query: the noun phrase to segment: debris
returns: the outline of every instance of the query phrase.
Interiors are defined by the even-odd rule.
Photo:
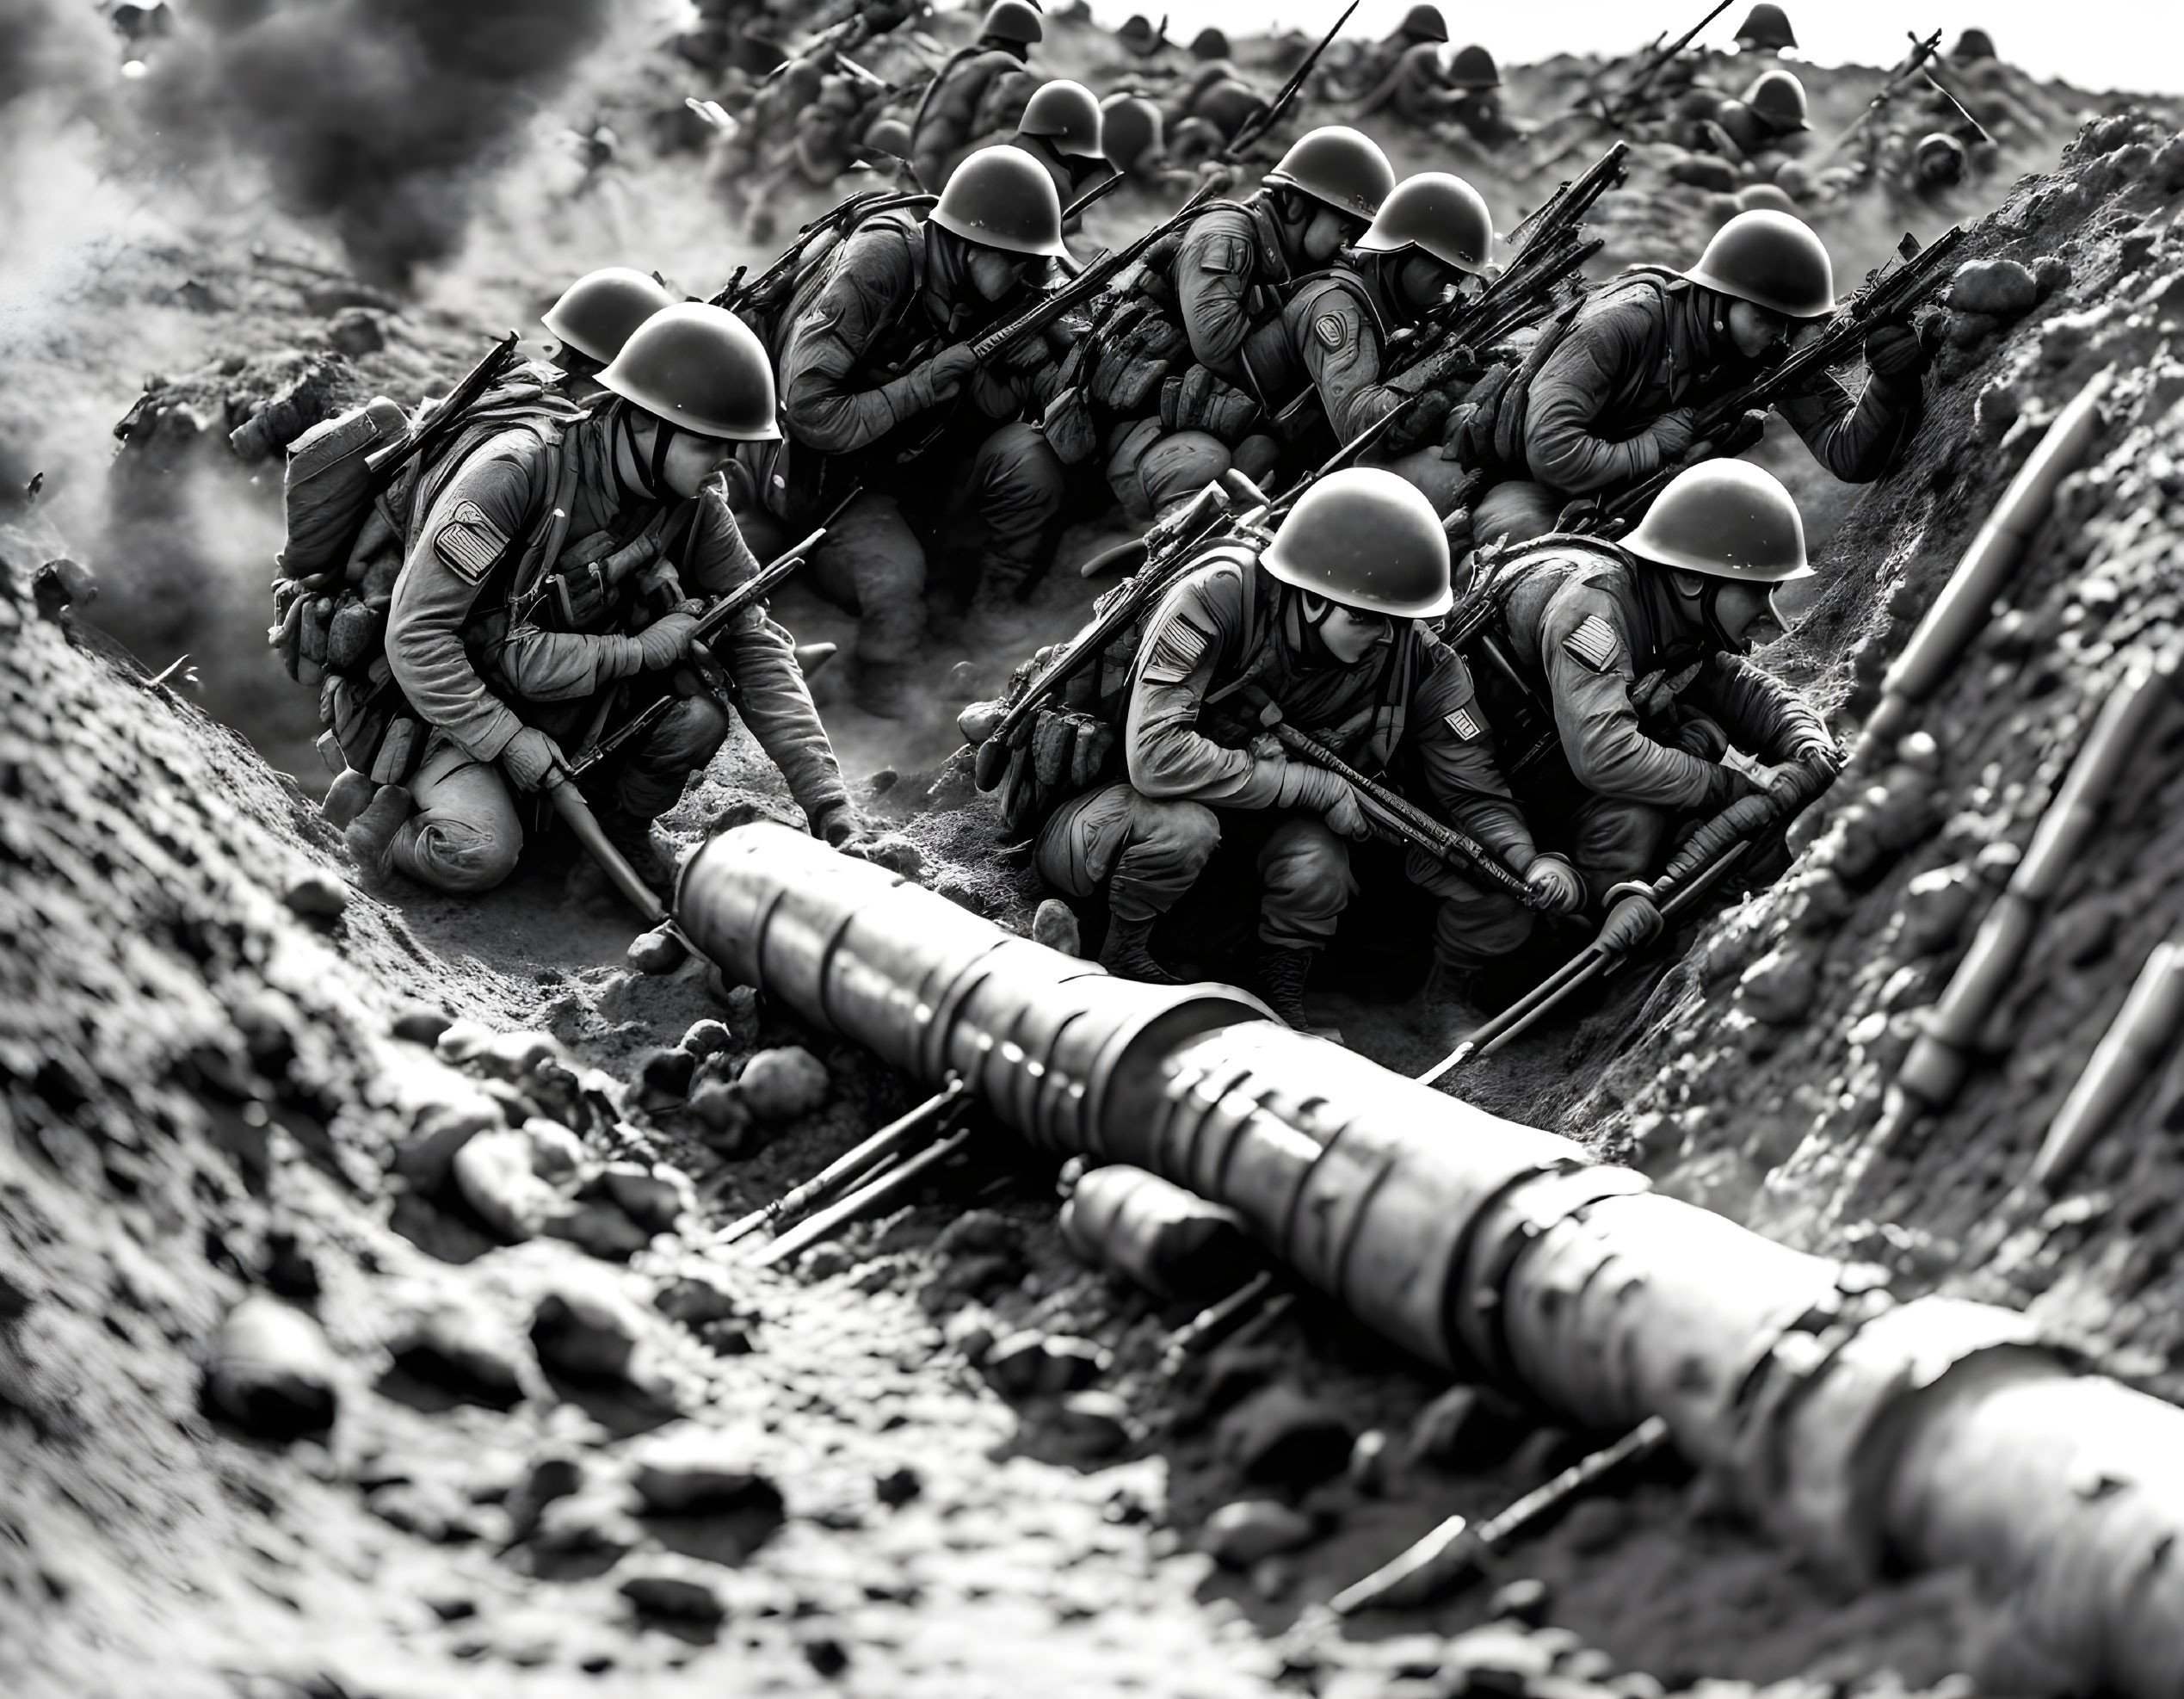
[[[1046,1334],[1035,1330],[1022,1330],[999,1341],[987,1355],[982,1367],[990,1383],[1004,1397],[1019,1399],[1043,1395],[1056,1396],[1089,1386],[1107,1369],[1111,1356],[1094,1341]]]
[[[688,1574],[650,1570],[624,1577],[617,1589],[641,1614],[700,1625],[713,1625],[723,1621],[727,1613],[717,1589],[710,1583]]]
[[[927,1172],[959,1154],[971,1136],[967,1128],[954,1133],[870,1179],[863,1186],[817,1213],[775,1240],[756,1260],[763,1266],[792,1258],[850,1221],[873,1213],[909,1191]]]
[[[650,976],[659,976],[673,973],[688,959],[689,951],[670,925],[663,924],[638,934],[626,948],[626,959],[637,972]]]
[[[244,1298],[228,1315],[213,1342],[205,1371],[204,1393],[207,1408],[247,1430],[269,1438],[291,1439],[323,1432],[333,1425],[338,1406],[336,1361],[318,1323],[305,1313],[271,1297]]]
[[[1208,1517],[1200,1533],[1199,1546],[1224,1567],[1247,1571],[1264,1559],[1299,1548],[1313,1539],[1317,1528],[1311,1518],[1287,1506],[1269,1499],[1248,1499],[1226,1504]]]
[[[774,1125],[787,1123],[817,1109],[826,1099],[830,1084],[824,1064],[799,1046],[760,1051],[751,1058],[737,1083],[744,1103],[759,1120]]]
[[[1489,1599],[1486,1613],[1490,1621],[1513,1620],[1531,1627],[1539,1627],[1545,1622],[1552,1602],[1551,1590],[1545,1581],[1533,1578],[1514,1579],[1497,1587]]]
[[[1303,1488],[1342,1472],[1351,1458],[1354,1437],[1348,1424],[1334,1408],[1307,1396],[1288,1383],[1279,1383],[1252,1394],[1223,1417],[1217,1431],[1217,1448],[1222,1459],[1249,1480]]]
[[[640,1329],[632,1305],[618,1288],[579,1278],[577,1269],[571,1269],[541,1298],[534,1309],[529,1331],[534,1348],[543,1364],[577,1376],[598,1379],[623,1377],[628,1371],[640,1338]]]
[[[2003,257],[1969,261],[1956,269],[1947,297],[1948,306],[1960,312],[1988,314],[2006,322],[2021,317],[2035,305],[2042,293],[2033,272],[2023,263]]]
[[[1127,1405],[1117,1394],[1100,1390],[1083,1390],[1065,1395],[1058,1406],[1056,1424],[1088,1458],[1106,1458],[1126,1449],[1133,1440]]]
[[[583,1198],[607,1195],[639,1226],[654,1234],[673,1229],[679,1216],[694,1208],[694,1199],[688,1178],[663,1165],[655,1168],[628,1161],[607,1165],[579,1193]]]
[[[283,901],[292,911],[306,919],[330,921],[339,917],[345,911],[351,893],[347,883],[324,870],[312,869],[291,880],[283,893]]]
[[[1740,977],[1737,998],[1752,1017],[1772,1025],[1787,1025],[1800,1020],[1811,1008],[1818,989],[1813,962],[1809,954],[1798,946],[1786,946],[1769,952],[1746,968]]]
[[[640,1101],[647,1109],[666,1108],[682,1102],[688,1096],[698,1059],[692,1052],[678,1047],[652,1048],[639,1054],[633,1074],[641,1093]]]
[[[680,1048],[701,1060],[727,1050],[732,1043],[732,1037],[725,1023],[717,1019],[701,1017],[687,1029],[680,1041]]]
[[[715,1236],[715,1244],[732,1244],[764,1226],[785,1225],[836,1192],[877,1170],[910,1144],[947,1124],[947,1115],[964,1101],[967,1087],[959,1077],[941,1091],[881,1129],[774,1202],[737,1220]],[[712,1098],[701,1105],[694,1097],[692,1104],[711,1121]],[[747,1114],[740,1091],[732,1097],[739,1115]]]
[[[875,1482],[875,1493],[880,1502],[891,1507],[898,1507],[920,1496],[923,1489],[922,1480],[918,1472],[910,1466],[902,1465],[879,1477]]]
[[[398,1012],[390,1025],[391,1035],[400,1040],[429,1047],[435,1046],[442,1035],[453,1022],[453,1018],[441,1010],[427,1005],[412,1005]]]
[[[1262,1260],[1237,1212],[1206,1201],[1144,1169],[1116,1165],[1092,1170],[1081,1179],[1060,1213],[1063,1239],[1083,1261],[1114,1269],[1162,1297],[1200,1302],[1237,1288]]]
[[[1506,1459],[1533,1427],[1533,1419],[1520,1406],[1491,1387],[1460,1385],[1441,1393],[1424,1407],[1414,1419],[1403,1449],[1404,1467],[1428,1467],[1452,1473],[1471,1472],[1491,1467]]]
[[[511,1331],[478,1303],[449,1303],[435,1308],[409,1326],[392,1344],[395,1367],[415,1379],[439,1387],[462,1400],[497,1409],[509,1409],[524,1397],[521,1346]]]
[[[661,1516],[704,1515],[767,1501],[779,1504],[779,1493],[751,1461],[752,1437],[746,1434],[686,1422],[637,1441],[630,1455],[632,1482],[648,1514]]]
[[[521,1130],[503,1127],[480,1132],[464,1141],[452,1160],[452,1175],[461,1196],[486,1224],[505,1241],[515,1243],[537,1237],[552,1219],[565,1212],[564,1199],[533,1169],[533,1142]]]
[[[1078,917],[1068,904],[1058,897],[1049,897],[1040,902],[1034,914],[1031,931],[1033,941],[1066,955],[1080,956],[1083,954]]]

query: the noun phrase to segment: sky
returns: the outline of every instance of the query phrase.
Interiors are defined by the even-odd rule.
[[[2138,0],[1784,0],[1804,58],[1820,63],[1891,64],[1907,51],[1906,29],[1944,29],[1944,50],[1968,24],[1987,28],[2002,56],[2041,77],[2060,77],[2088,90],[2184,94],[2184,5]],[[1456,44],[1476,40],[1509,63],[1536,62],[1561,51],[1612,53],[1637,50],[1664,28],[1677,35],[1703,17],[1712,0],[1530,0],[1530,3],[1481,5],[1463,0],[1440,0]],[[1283,26],[1323,31],[1348,0],[1092,0],[1095,15],[1112,24],[1138,9],[1157,19],[1163,8],[1171,15],[1169,34],[1183,40],[1209,23],[1242,34]],[[1385,35],[1407,9],[1409,0],[1365,0],[1344,34]],[[1736,0],[1700,37],[1701,43],[1729,47],[1750,0]]]

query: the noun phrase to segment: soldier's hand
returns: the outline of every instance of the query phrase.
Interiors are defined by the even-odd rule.
[[[934,398],[945,400],[956,395],[978,368],[979,362],[968,343],[964,343],[942,349],[930,359],[924,368]]]
[[[1641,885],[1616,886],[1607,893],[1611,905],[1595,944],[1616,955],[1627,954],[1651,942],[1663,930],[1663,920],[1648,890]]]
[[[1707,789],[1697,806],[1705,812],[1714,813],[1746,797],[1758,794],[1759,788],[1740,770],[1723,763],[1715,763],[1709,769]]]
[[[1800,807],[1817,796],[1823,783],[1820,773],[1802,760],[1794,760],[1768,768],[1762,775],[1762,790],[1778,807],[1789,811]]]
[[[1884,324],[1868,334],[1864,343],[1864,358],[1873,376],[1895,383],[1905,383],[1922,376],[1930,363],[1930,356],[1916,331],[1904,324]]]
[[[1843,746],[1833,738],[1824,735],[1806,738],[1792,750],[1791,758],[1824,774],[1830,779],[1841,775],[1848,758]]]
[[[1695,439],[1695,410],[1688,407],[1673,409],[1657,420],[1650,433],[1664,463],[1679,459],[1690,448]]]
[[[555,741],[546,732],[526,726],[504,746],[500,759],[505,774],[522,791],[532,794],[546,787],[556,774],[567,776],[566,761]]]
[[[1584,885],[1572,865],[1560,856],[1545,853],[1536,856],[1524,873],[1524,882],[1544,899],[1548,912],[1558,914],[1571,914],[1582,905],[1585,896]]]
[[[1330,827],[1340,835],[1355,840],[1361,840],[1370,836],[1370,826],[1354,789],[1344,784],[1342,794],[1325,812],[1324,818]]]
[[[688,657],[703,604],[688,600],[636,635],[644,670],[661,671]]]

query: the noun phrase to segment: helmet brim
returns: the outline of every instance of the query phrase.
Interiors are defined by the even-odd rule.
[[[723,441],[756,442],[779,441],[782,436],[778,420],[771,421],[762,429],[751,429],[700,416],[679,408],[673,415],[660,411],[646,400],[633,392],[610,370],[601,373],[595,380],[602,387],[621,398],[646,416],[694,435]]]
[[[1687,281],[1735,300],[1742,300],[1790,318],[1800,320],[1816,320],[1829,318],[1839,310],[1841,303],[1834,300],[1819,306],[1789,305],[1779,298],[1768,297],[1720,279],[1702,265],[1695,265],[1679,275]]]
[[[936,208],[929,216],[932,223],[967,243],[1021,257],[1067,258],[1068,250],[1058,236],[1050,244],[1041,244],[1009,238],[993,231],[972,226]]]
[[[1396,242],[1385,238],[1376,238],[1369,229],[1353,246],[1361,251],[1392,255],[1402,255],[1414,250],[1426,254],[1437,262],[1467,275],[1483,275],[1489,263],[1488,259],[1468,260],[1447,254],[1414,239]]]
[[[1653,564],[1723,581],[1774,585],[1816,577],[1816,570],[1808,563],[1785,570],[1748,565],[1731,571],[1722,562],[1697,556],[1675,548],[1652,544],[1645,536],[1643,521],[1638,529],[1619,540],[1619,546],[1628,553]]]
[[[1273,578],[1287,585],[1354,610],[1400,619],[1433,619],[1447,614],[1454,603],[1453,587],[1444,589],[1441,595],[1426,602],[1380,605],[1362,598],[1343,595],[1330,587],[1322,578],[1303,571],[1285,559],[1277,537],[1259,556],[1259,563]]]

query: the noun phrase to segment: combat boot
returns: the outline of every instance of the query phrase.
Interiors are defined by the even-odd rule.
[[[1260,995],[1278,1017],[1293,1029],[1302,1032],[1311,1029],[1303,1002],[1304,989],[1317,951],[1304,948],[1263,946],[1260,956],[1258,974]]]
[[[1483,1019],[1477,1003],[1479,971],[1476,966],[1448,964],[1436,961],[1410,1010],[1410,1024],[1415,1031],[1452,1047],[1477,1029]]]
[[[385,875],[387,854],[395,835],[414,809],[413,797],[405,787],[385,784],[347,826],[342,837],[350,855],[367,878],[376,879]]]
[[[1171,985],[1181,983],[1178,977],[1164,969],[1151,953],[1149,940],[1154,917],[1134,921],[1111,919],[1098,961],[1117,977],[1154,985]]]
[[[336,831],[345,831],[375,798],[379,788],[366,774],[354,768],[348,768],[334,779],[322,805],[322,812]]]

